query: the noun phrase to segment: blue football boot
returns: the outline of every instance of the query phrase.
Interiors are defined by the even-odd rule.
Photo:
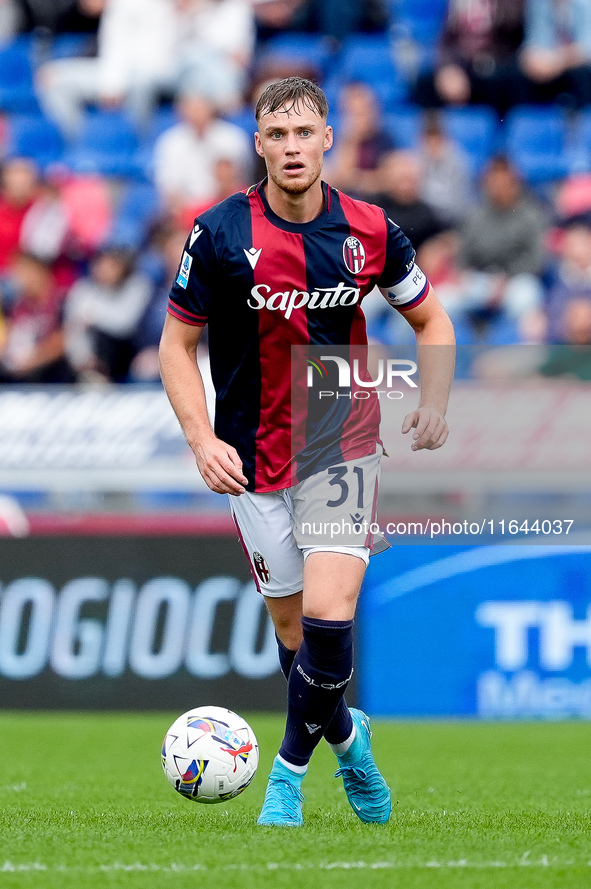
[[[388,821],[391,813],[391,797],[388,785],[376,766],[371,749],[370,719],[362,711],[350,707],[351,714],[356,731],[355,739],[346,753],[337,756],[340,767],[334,777],[342,777],[349,803],[360,820],[366,823],[384,823]]]
[[[303,776],[295,773],[288,768],[276,758],[270,774],[263,805],[257,824],[267,826],[283,826],[298,827],[303,825],[302,805],[304,798],[300,790]]]

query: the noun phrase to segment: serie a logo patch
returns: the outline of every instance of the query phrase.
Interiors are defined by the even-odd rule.
[[[188,284],[189,275],[193,259],[185,250],[181,263],[176,283],[184,289],[186,289]]]

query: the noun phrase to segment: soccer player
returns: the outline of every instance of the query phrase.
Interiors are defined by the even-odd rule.
[[[345,545],[298,539],[297,529],[323,504],[342,505],[344,515],[356,514],[363,489],[373,501],[382,450],[375,427],[365,424],[361,432],[341,416],[345,399],[339,400],[340,432],[324,449],[307,440],[294,466],[291,430],[291,345],[364,345],[367,341],[361,299],[378,284],[391,304],[403,313],[416,333],[421,384],[420,406],[405,418],[402,432],[413,430],[413,450],[439,448],[447,438],[445,415],[454,361],[434,361],[426,346],[454,344],[452,325],[414,259],[414,250],[397,225],[378,207],[354,200],[321,181],[323,157],[333,140],[325,94],[309,80],[293,77],[269,85],[257,101],[255,147],[267,166],[268,178],[202,213],[190,233],[171,294],[160,350],[162,380],[203,477],[212,491],[228,494],[237,530],[276,629],[281,667],[289,683],[286,732],[271,771],[259,824],[297,826],[303,824],[301,785],[313,750],[323,735],[335,752],[349,803],[362,822],[387,822],[391,811],[390,792],[372,757],[368,716],[346,706],[343,695],[352,673],[352,629],[356,603],[373,541],[365,534],[353,536]],[[197,345],[205,324],[209,326],[210,363],[216,392],[215,432],[208,421],[203,383],[195,361]],[[314,455],[306,473],[305,453]],[[357,403],[348,401],[351,416]]]

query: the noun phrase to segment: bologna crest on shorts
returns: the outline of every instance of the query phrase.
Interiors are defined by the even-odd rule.
[[[343,256],[346,267],[354,275],[360,273],[364,266],[365,262],[365,250],[359,239],[353,236],[349,236],[345,241],[343,245]]]
[[[254,551],[253,554],[254,567],[258,577],[263,584],[269,583],[270,579],[270,571],[267,563],[264,557],[258,551]]]

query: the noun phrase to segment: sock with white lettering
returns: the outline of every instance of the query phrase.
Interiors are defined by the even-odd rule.
[[[354,732],[352,718],[343,696],[340,700],[334,715],[324,733],[324,737],[337,753],[342,753],[349,745]],[[280,665],[283,674],[288,681],[291,668],[297,652],[287,647],[276,635]]]
[[[304,639],[293,661],[288,680],[288,709],[285,735],[279,753],[283,760],[294,765],[303,766],[308,762],[314,749],[330,724],[342,699],[353,670],[353,621],[327,621],[303,617],[302,622]],[[350,726],[348,731],[337,740],[343,742],[351,730]]]

